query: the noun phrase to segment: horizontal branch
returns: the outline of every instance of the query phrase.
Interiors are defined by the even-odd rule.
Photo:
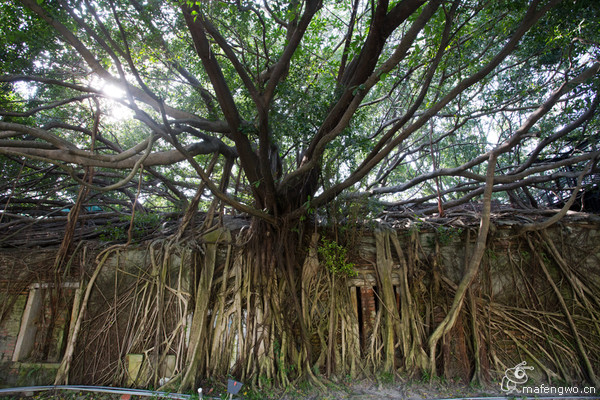
[[[467,164],[456,168],[447,168],[441,169],[417,176],[401,185],[377,188],[352,195],[358,197],[366,195],[373,196],[403,192],[419,184],[439,177],[448,176],[458,176],[465,177],[480,182],[485,182],[485,176],[466,171],[463,167]],[[536,165],[517,174],[498,175],[494,178],[494,182],[503,184],[515,182],[537,173],[541,173],[591,160],[600,156],[600,151],[595,151],[578,156],[566,159],[553,163],[547,163]]]
[[[35,107],[26,111],[20,112],[10,111],[6,111],[0,110],[0,116],[13,117],[29,117],[34,115],[39,112],[49,110],[68,104],[85,100],[96,96],[92,94],[83,95],[71,98],[53,102],[42,106]]]
[[[37,157],[75,164],[85,167],[98,167],[116,169],[132,169],[141,156],[133,156],[123,160],[114,162],[101,160],[97,159],[97,156],[90,153],[88,157],[81,155],[76,155],[71,152],[63,150],[54,150],[28,147],[30,148],[16,147],[0,147],[0,154],[29,157]],[[177,150],[169,150],[149,154],[143,164],[147,167],[161,165],[170,165],[175,164],[187,158]],[[219,147],[216,143],[204,141],[192,144],[186,147],[186,151],[192,156],[203,154],[211,154],[219,151]]]

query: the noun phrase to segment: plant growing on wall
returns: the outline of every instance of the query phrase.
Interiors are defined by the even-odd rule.
[[[347,249],[338,244],[337,242],[329,240],[324,237],[322,237],[320,246],[318,248],[318,253],[321,258],[319,259],[331,273],[342,276],[353,277],[357,276],[359,274],[355,269],[355,265],[347,260]]]

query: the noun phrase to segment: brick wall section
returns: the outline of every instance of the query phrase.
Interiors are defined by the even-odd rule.
[[[359,321],[360,325],[361,346],[364,350],[369,345],[373,331],[376,315],[376,310],[375,295],[373,287],[367,286],[360,286],[360,302],[362,321]]]
[[[11,310],[4,321],[0,323],[0,362],[7,362],[11,361],[19,332],[20,329],[21,319],[27,300],[28,294],[22,294],[17,296],[17,298]]]

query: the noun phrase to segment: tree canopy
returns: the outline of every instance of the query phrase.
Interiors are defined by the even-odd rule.
[[[2,218],[51,215],[83,197],[89,211],[93,206],[124,211],[137,204],[154,211],[183,211],[187,205],[206,208],[213,198],[226,207],[275,224],[283,220],[298,220],[316,209],[363,199],[375,205],[404,206],[437,201],[426,212],[444,212],[444,208],[478,198],[484,191],[487,161],[496,160],[493,195],[523,207],[560,203],[582,186],[591,191],[597,186],[600,31],[600,7],[595,0],[509,0],[289,1],[25,0],[7,0],[0,7],[0,162],[2,166]]]

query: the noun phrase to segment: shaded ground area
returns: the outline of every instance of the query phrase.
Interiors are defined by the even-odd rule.
[[[326,400],[349,399],[357,400],[378,399],[401,399],[414,400],[479,397],[503,396],[502,392],[495,385],[483,388],[454,383],[444,383],[402,382],[398,381],[394,382],[378,383],[371,381],[357,381],[359,382],[331,384],[326,390],[320,390],[310,387],[301,387],[289,388],[285,391],[270,389],[260,391],[242,390],[243,395],[233,398],[253,400],[263,399],[296,400]],[[1,396],[0,400],[19,399],[53,400],[57,399],[78,400],[137,400],[154,399],[158,397],[134,396],[112,394],[68,391],[53,391],[49,392],[26,393],[16,396]],[[206,388],[205,392],[210,391],[210,398],[221,399],[228,398],[224,388],[214,387],[216,388]],[[195,400],[198,396],[192,396],[191,400]]]
[[[502,395],[500,391],[491,386],[484,388],[466,386],[462,384],[448,383],[437,383],[409,382],[377,383],[370,381],[360,381],[347,385],[336,385],[336,387],[332,387],[326,392],[319,392],[315,390],[290,392],[280,397],[273,397],[287,400],[298,399],[312,399],[310,400],[325,399],[333,400],[341,399],[364,400],[387,399],[399,399],[416,400],[450,398],[479,397],[497,396]]]
[[[381,399],[388,400],[421,400],[448,399],[503,398],[507,395],[499,389],[499,384],[495,382],[483,387],[454,382],[445,382],[399,381],[375,382],[371,380],[364,380],[347,383],[329,384],[326,390],[318,390],[313,387],[303,386],[291,387],[285,390],[268,389],[257,391],[244,389],[232,399],[259,400],[259,399],[274,400],[373,400]],[[0,396],[0,400],[34,399],[43,400],[153,400],[162,398],[155,396],[142,396],[60,390],[56,391],[36,392],[10,396]],[[516,399],[537,398],[548,400],[553,399],[595,399],[600,400],[600,396],[596,395],[585,394],[583,387],[575,388],[580,393],[565,394],[554,397],[550,394],[539,395],[531,394],[527,395],[516,393],[506,398]],[[205,393],[209,391],[209,396],[204,395],[204,399],[228,399],[225,386],[205,387]],[[192,395],[189,400],[198,400],[198,395]],[[599,388],[595,388],[597,394]]]

